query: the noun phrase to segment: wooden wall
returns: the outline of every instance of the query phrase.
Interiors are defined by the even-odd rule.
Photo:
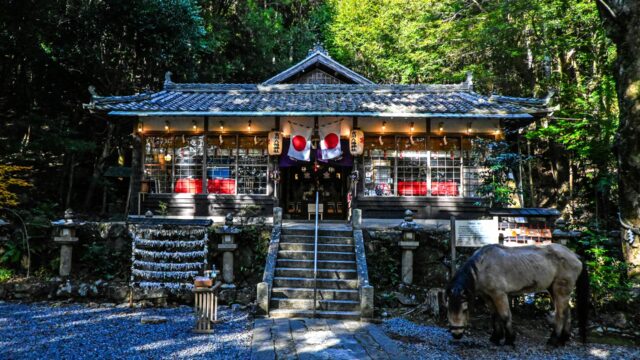
[[[259,207],[259,216],[273,216],[274,199],[269,196],[241,195],[201,195],[179,194],[145,194],[141,202],[141,213],[143,214],[148,210],[152,210],[155,214],[159,214],[160,202],[163,202],[167,204],[168,215],[175,216],[224,216],[231,213],[237,216],[244,207],[252,205]]]
[[[477,218],[485,214],[486,208],[474,204],[479,199],[469,198],[445,197],[399,197],[395,196],[383,197],[369,197],[359,196],[356,201],[356,207],[363,210],[363,218],[402,218],[404,211],[408,209],[414,212],[416,218],[423,219],[448,219],[452,214],[460,219],[468,219]]]

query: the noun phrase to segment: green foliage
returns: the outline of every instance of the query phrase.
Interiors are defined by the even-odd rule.
[[[392,243],[378,241],[373,245],[374,249],[366,249],[368,270],[369,270],[370,283],[375,284],[377,288],[384,289],[395,289],[400,282],[400,252],[397,246],[391,246]]]
[[[114,253],[111,248],[107,246],[105,242],[95,240],[90,242],[82,244],[78,250],[78,264],[82,264],[84,268],[83,275],[90,275],[104,279],[111,279],[123,272],[128,270],[123,267],[127,262],[123,254]]]
[[[17,175],[24,172],[31,169],[29,168],[31,167],[7,165],[0,164],[0,207],[9,206],[14,206],[18,205],[18,195],[12,191],[17,187],[25,188],[32,186],[29,182]]]
[[[20,264],[23,258],[26,254],[26,249],[23,248],[22,244],[14,241],[10,241],[2,244],[0,248],[0,264],[11,266],[16,266]]]
[[[10,269],[4,268],[0,268],[0,283],[6,282],[6,281],[10,280],[13,276],[13,271]]]
[[[627,264],[620,260],[620,255],[614,250],[618,245],[605,236],[595,232],[587,232],[587,237],[580,241],[580,245],[586,255],[590,278],[592,304],[599,308],[618,306],[623,306],[629,299],[630,282],[627,277]]]
[[[477,148],[484,149],[485,155],[481,164],[486,169],[481,173],[480,180],[481,183],[476,192],[482,199],[482,205],[499,208],[508,206],[514,204],[514,197],[518,195],[518,190],[515,184],[513,174],[517,173],[517,169],[518,165],[529,160],[520,155],[510,151],[510,147],[508,143],[503,141],[489,141],[482,139],[475,139],[474,144]]]
[[[158,209],[158,211],[161,216],[166,216],[168,213],[168,205],[166,202],[162,201],[161,200],[158,204],[159,211]]]

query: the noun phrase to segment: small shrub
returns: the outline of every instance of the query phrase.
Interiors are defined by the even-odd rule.
[[[13,277],[13,272],[11,269],[1,268],[0,269],[0,283],[6,282],[7,281]]]

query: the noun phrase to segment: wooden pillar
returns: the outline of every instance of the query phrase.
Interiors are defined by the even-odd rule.
[[[207,195],[208,191],[208,184],[207,167],[208,149],[208,145],[207,141],[208,141],[207,133],[209,125],[209,116],[204,117],[204,122],[202,139],[203,143],[202,171],[202,193]]]

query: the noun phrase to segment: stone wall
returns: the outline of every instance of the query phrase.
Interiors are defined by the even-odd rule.
[[[430,288],[445,286],[449,275],[449,265],[450,257],[448,241],[449,237],[449,230],[427,228],[417,232],[417,239],[420,245],[414,252],[414,285]],[[400,230],[388,229],[364,229],[367,260],[371,282],[378,288],[395,287],[400,284],[400,272],[401,252],[398,243],[402,235]]]

